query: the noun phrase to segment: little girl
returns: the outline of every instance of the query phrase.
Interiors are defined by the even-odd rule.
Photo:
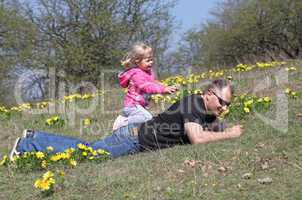
[[[119,115],[115,121],[113,127],[113,131],[121,127],[131,123],[141,123],[152,119],[152,115],[146,108],[149,102],[149,97],[151,94],[155,94],[172,93],[176,91],[176,86],[165,86],[155,79],[154,74],[152,70],[153,60],[153,52],[152,48],[143,43],[138,43],[133,46],[131,50],[126,56],[122,63],[122,65],[127,69],[118,75],[118,76],[121,87],[127,88],[127,93],[124,98],[124,107],[121,115]]]

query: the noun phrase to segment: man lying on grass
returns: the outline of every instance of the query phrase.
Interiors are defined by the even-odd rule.
[[[184,144],[200,144],[220,140],[239,137],[242,133],[241,125],[237,125],[230,128],[225,129],[223,123],[217,123],[217,118],[230,104],[233,91],[228,81],[221,79],[214,80],[202,94],[195,94],[188,96],[173,104],[164,112],[154,117],[150,120],[142,124],[130,124],[114,131],[112,135],[91,143],[75,138],[51,134],[39,131],[31,131],[25,130],[22,137],[16,139],[14,146],[10,154],[11,159],[15,156],[25,152],[42,151],[46,151],[47,147],[52,146],[55,152],[62,152],[69,148],[77,148],[77,144],[81,143],[91,146],[94,150],[103,149],[107,151],[114,157],[150,150],[156,150]]]

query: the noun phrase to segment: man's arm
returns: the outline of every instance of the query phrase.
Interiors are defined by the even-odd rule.
[[[197,144],[206,143],[214,141],[222,140],[226,139],[239,137],[242,133],[242,129],[240,125],[233,126],[232,128],[229,128],[222,132],[205,131],[201,125],[197,123],[193,122],[188,122],[186,123],[185,124],[185,131],[188,136],[189,139],[192,144]]]

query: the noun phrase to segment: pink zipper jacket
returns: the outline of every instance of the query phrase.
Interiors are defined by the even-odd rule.
[[[148,71],[143,70],[137,67],[135,67],[126,70],[118,75],[120,85],[124,88],[128,88],[127,94],[126,95],[124,99],[124,106],[140,105],[144,107],[146,107],[148,104],[147,100],[143,97],[147,94],[154,94],[158,93],[160,94],[164,93],[164,91],[165,87],[155,82],[155,78],[154,74],[152,70]]]

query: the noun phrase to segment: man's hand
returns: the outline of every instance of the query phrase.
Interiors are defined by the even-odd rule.
[[[210,142],[227,139],[239,137],[242,133],[243,131],[241,125],[237,125],[227,129],[224,131],[220,132],[216,132],[203,130],[203,128],[200,124],[193,122],[188,122],[184,124],[185,127],[185,131],[189,139],[192,144],[198,144]]]
[[[242,125],[236,125],[230,128],[230,130],[231,136],[235,138],[240,136],[243,132]]]

